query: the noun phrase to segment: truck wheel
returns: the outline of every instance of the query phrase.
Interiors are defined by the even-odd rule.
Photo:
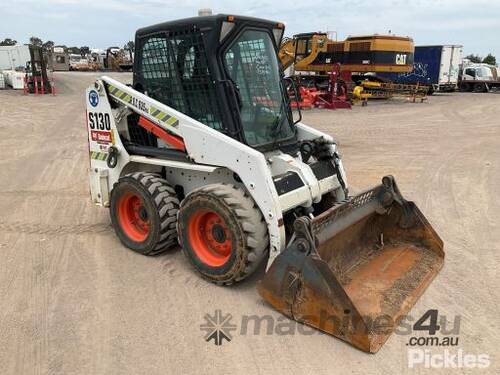
[[[217,284],[226,285],[242,280],[254,272],[262,261],[268,255],[269,242],[267,226],[260,211],[251,197],[244,191],[236,186],[225,184],[212,184],[191,192],[181,203],[177,221],[179,240],[185,254],[195,268],[207,279]]]
[[[473,91],[479,93],[486,92],[487,90],[487,88],[485,84],[483,83],[476,83],[474,86],[474,87]]]
[[[116,183],[111,193],[110,204],[110,212],[112,224],[121,242],[130,249],[145,255],[156,255],[176,245],[177,241],[176,220],[179,204],[175,191],[160,175],[151,173],[137,172],[123,177]]]
[[[461,83],[460,86],[460,91],[465,92],[473,91],[472,90],[471,85],[468,83]]]

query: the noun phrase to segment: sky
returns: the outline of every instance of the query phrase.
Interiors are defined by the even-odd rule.
[[[73,0],[0,0],[0,40],[9,37],[26,44],[30,36],[39,36],[43,41],[52,40],[58,45],[77,46],[88,46],[92,48],[106,48],[112,46],[122,46],[129,40],[133,40],[136,29],[146,26],[175,19],[196,16],[199,8],[211,8],[214,13],[238,14],[280,21],[286,24],[286,36],[302,32],[323,31],[336,31],[339,40],[351,35],[379,33],[384,34],[390,30],[393,34],[412,37],[417,45],[459,44],[464,46],[464,55],[472,53],[484,56],[491,52],[500,60],[500,0],[317,0],[313,1],[245,0],[230,1],[192,0],[92,0],[83,1]]]

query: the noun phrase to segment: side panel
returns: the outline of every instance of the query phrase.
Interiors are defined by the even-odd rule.
[[[462,65],[463,47],[458,45],[456,46],[452,46],[452,50],[450,66],[450,82],[454,84],[458,83],[460,67],[461,63]]]
[[[377,73],[377,76],[387,79],[395,83],[408,84],[424,84],[429,85],[434,84],[438,84],[441,66],[441,56],[442,46],[421,46],[415,48],[413,71],[408,73]]]
[[[89,87],[86,91],[85,99],[86,103],[86,122],[88,133],[89,154],[90,164],[89,173],[92,202],[101,206],[109,206],[109,194],[114,184],[120,176],[120,172],[129,161],[128,155],[121,144],[115,124],[115,118],[103,89],[100,90],[94,87]],[[115,147],[120,155],[116,168],[109,168],[107,164],[108,153],[111,146]]]
[[[191,158],[198,163],[222,166],[237,173],[261,211],[268,225],[270,240],[270,263],[285,247],[285,232],[280,208],[279,199],[271,174],[263,154],[196,121],[180,122],[180,126],[187,149]]]
[[[450,76],[451,62],[453,54],[452,47],[448,46],[443,46],[442,50],[441,51],[441,61],[439,73],[439,77],[438,84],[446,84],[450,83]]]

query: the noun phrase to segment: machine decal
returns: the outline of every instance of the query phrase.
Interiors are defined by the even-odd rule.
[[[129,101],[133,106],[142,111],[147,112],[148,112],[147,104],[143,101],[137,98],[133,97],[132,96],[130,101]]]
[[[107,153],[94,151],[91,151],[90,155],[91,157],[91,159],[103,161],[105,161],[107,157]]]
[[[112,143],[113,141],[112,133],[107,131],[100,131],[92,130],[91,133],[91,137],[92,141],[106,143]]]
[[[109,83],[108,87],[110,95],[120,100],[130,104],[135,107],[141,111],[148,113],[164,124],[166,124],[170,126],[177,127],[179,123],[177,118],[168,114],[153,106],[150,106],[145,102],[137,98],[130,95],[114,86]]]
[[[89,103],[90,103],[92,107],[97,107],[97,106],[99,103],[99,97],[98,93],[94,90],[91,90],[89,93]]]
[[[407,55],[405,54],[396,54],[396,58],[395,61],[396,65],[406,65],[407,59]]]
[[[109,91],[110,95],[115,97],[115,98],[119,99],[128,103],[131,103],[132,97],[132,96],[115,87],[111,85],[109,85]]]
[[[89,112],[88,115],[88,122],[90,129],[95,130],[93,129],[100,130],[111,130],[111,122],[110,115],[107,113],[93,112]]]
[[[162,122],[171,126],[176,127],[177,127],[179,123],[178,119],[173,116],[171,116],[164,112],[152,106],[150,106],[149,111],[150,114],[157,119]]]

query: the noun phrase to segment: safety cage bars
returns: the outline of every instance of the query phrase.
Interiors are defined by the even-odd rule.
[[[215,85],[211,77],[202,32],[196,29],[186,29],[177,31],[161,32],[148,35],[140,40],[138,47],[141,60],[137,67],[138,82],[136,84],[146,95],[175,109],[218,131],[223,131],[223,127]],[[133,116],[128,121],[130,137],[130,141],[140,145],[157,146],[156,140],[147,132],[137,124],[137,118]]]

